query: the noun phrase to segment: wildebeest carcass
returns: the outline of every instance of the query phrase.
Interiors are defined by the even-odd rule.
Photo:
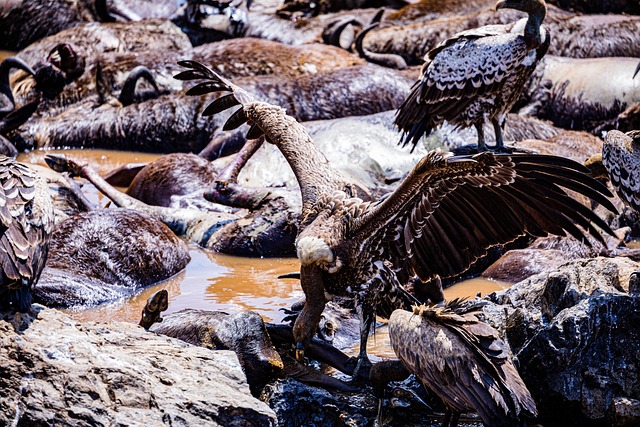
[[[320,74],[341,68],[364,64],[363,60],[339,48],[316,43],[299,46],[286,45],[276,42],[252,38],[240,38],[211,43],[189,49],[134,52],[113,52],[85,58],[81,56],[81,49],[69,43],[60,44],[52,50],[47,59],[36,64],[36,76],[20,73],[13,76],[12,80],[18,103],[24,103],[42,93],[43,97],[37,115],[44,116],[56,115],[75,102],[89,102],[92,108],[116,98],[125,104],[166,93],[182,90],[182,82],[172,78],[179,70],[176,62],[180,60],[195,60],[209,64],[227,75],[236,77],[272,74],[289,77]],[[140,78],[155,81],[154,86],[142,91],[135,91],[135,81]]]
[[[84,23],[95,22],[111,22],[117,19],[124,20],[133,20],[140,19],[137,15],[120,2],[107,0],[79,1],[69,0],[22,0],[16,1],[3,2],[0,12],[0,49],[13,50],[19,50],[33,42],[47,36],[55,34],[61,31]]]
[[[156,152],[199,151],[209,142],[215,131],[222,128],[223,121],[219,119],[205,120],[199,115],[205,107],[201,100],[179,94],[169,94],[144,102],[123,106],[104,104],[92,110],[83,105],[75,106],[56,116],[29,121],[13,134],[11,140],[20,149],[31,147],[95,147]],[[284,107],[295,117],[302,121],[358,115],[365,115],[397,108],[408,92],[414,79],[395,71],[374,65],[364,65],[340,69],[332,72],[289,78],[273,75],[239,79],[257,98],[268,100]]]

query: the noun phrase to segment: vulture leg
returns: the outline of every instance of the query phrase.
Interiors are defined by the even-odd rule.
[[[495,133],[496,144],[495,148],[498,153],[504,149],[504,144],[502,132],[502,128],[497,118],[493,118],[492,121]]]
[[[364,298],[364,301],[360,302],[356,301],[356,308],[360,322],[360,348],[355,369],[352,374],[352,382],[357,381],[359,373],[362,368],[367,368],[371,366],[371,363],[368,358],[366,351],[368,336],[375,321],[374,305],[371,304],[370,298]]]
[[[482,152],[487,151],[487,147],[486,147],[484,135],[483,125],[482,123],[480,124],[476,124],[474,125],[477,131],[478,139],[477,148],[478,152]]]

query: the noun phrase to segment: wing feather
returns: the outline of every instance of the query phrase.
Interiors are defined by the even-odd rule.
[[[53,210],[46,185],[31,169],[4,156],[0,156],[0,309],[10,308],[23,310],[25,301],[15,301],[17,291],[24,287],[28,288],[37,281],[46,259],[48,237],[53,227]]]
[[[493,246],[510,242],[523,235],[544,236],[549,234],[570,235],[589,244],[585,234],[589,234],[602,243],[603,239],[596,226],[605,232],[613,234],[608,225],[591,210],[571,197],[564,189],[569,189],[595,200],[609,209],[615,211],[608,198],[611,194],[583,171],[583,166],[570,160],[553,156],[485,153],[473,156],[447,157],[441,153],[433,152],[424,157],[394,192],[379,203],[373,204],[351,225],[347,241],[356,240],[362,244],[381,245],[385,258],[391,261],[394,270],[403,278],[417,275],[423,280],[460,274]]]

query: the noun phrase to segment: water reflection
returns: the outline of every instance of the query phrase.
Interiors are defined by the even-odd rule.
[[[285,315],[279,308],[287,308],[303,296],[298,280],[278,279],[279,275],[299,270],[297,259],[285,258],[244,258],[212,253],[191,245],[190,252],[192,259],[183,272],[159,284],[142,290],[135,295],[115,303],[82,310],[67,310],[77,319],[83,321],[124,321],[137,323],[147,299],[154,293],[161,289],[167,289],[169,293],[169,307],[166,314],[188,308],[229,311],[254,310],[261,314],[265,321],[280,322]]]
[[[304,295],[297,280],[287,279],[277,279],[280,275],[300,270],[297,259],[289,258],[244,258],[209,252],[192,245],[190,249],[191,261],[184,271],[164,282],[142,290],[133,296],[114,303],[83,310],[67,310],[79,321],[124,321],[137,323],[146,301],[152,294],[161,289],[167,289],[169,293],[169,308],[165,314],[179,311],[186,308],[229,311],[253,310],[261,314],[265,321],[279,323],[285,315],[280,308],[288,308]],[[508,287],[508,284],[480,278],[474,278],[459,283],[445,290],[446,299],[461,297],[473,297],[479,292],[485,294]],[[389,341],[387,326],[382,326],[369,338],[368,351],[373,359],[394,357]],[[347,350],[347,353],[356,355],[357,345]]]
[[[23,162],[48,168],[43,158],[48,154],[63,154],[81,162],[85,162],[91,164],[101,175],[125,165],[129,163],[147,163],[156,159],[161,155],[157,154],[134,152],[129,152],[99,149],[69,149],[65,150],[59,149],[52,149],[48,150],[35,150],[25,153],[19,153],[17,160]],[[90,183],[85,183],[82,187],[83,193],[87,196],[88,200],[102,207],[109,204],[110,200],[100,192]]]

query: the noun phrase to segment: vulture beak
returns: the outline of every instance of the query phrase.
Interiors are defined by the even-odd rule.
[[[501,0],[497,2],[495,6],[496,10],[502,9],[506,7],[507,7],[507,0]]]
[[[302,362],[304,355],[304,350],[313,338],[317,330],[326,301],[322,279],[322,273],[319,267],[315,266],[301,266],[301,286],[305,294],[305,303],[293,326],[293,334],[296,345],[296,359]]]

